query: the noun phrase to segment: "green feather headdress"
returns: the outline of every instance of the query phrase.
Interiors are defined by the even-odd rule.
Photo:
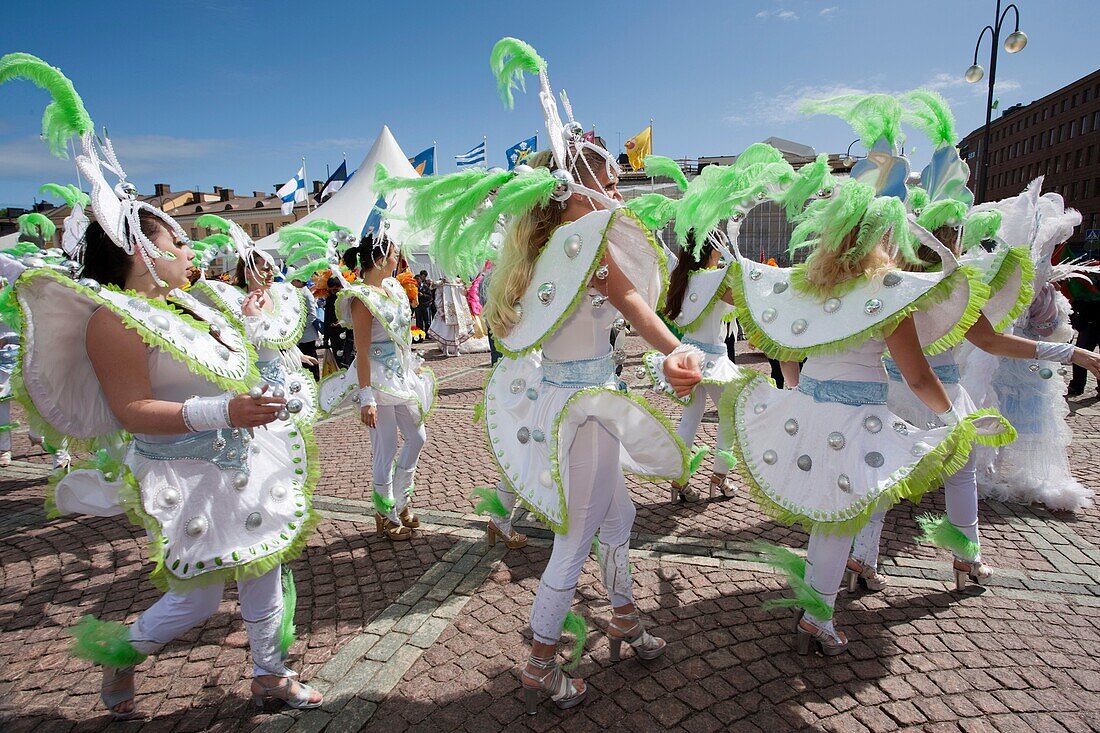
[[[681,191],[686,191],[688,184],[686,177],[678,163],[671,159],[663,156],[649,155],[644,159],[644,166],[645,174],[650,177],[666,177],[671,179]]]
[[[944,225],[957,226],[962,224],[968,213],[968,207],[965,202],[953,199],[941,199],[927,204],[920,209],[917,218],[917,223],[932,233]]]
[[[995,210],[975,212],[965,219],[961,242],[961,250],[965,252],[976,246],[980,245],[982,241],[994,239],[999,231],[1002,220],[1002,212]]]
[[[789,251],[793,254],[797,249],[812,248],[817,251],[839,252],[848,233],[856,231],[855,245],[842,255],[843,260],[861,261],[888,233],[902,257],[911,262],[917,262],[915,237],[909,230],[905,205],[900,199],[892,196],[876,197],[873,187],[850,178],[838,187],[831,198],[817,200],[811,203],[800,217],[791,237]]]
[[[42,214],[37,212],[32,212],[20,216],[17,220],[19,231],[26,236],[39,238],[46,242],[50,241],[53,237],[56,231],[56,225],[48,218]]]
[[[863,145],[869,150],[880,140],[886,140],[896,151],[906,139],[901,128],[903,110],[899,101],[894,96],[883,94],[871,94],[869,95],[844,95],[822,100],[807,100],[802,105],[802,111],[807,114],[825,114],[839,117],[848,122],[859,136]]]
[[[539,74],[545,71],[547,67],[545,60],[527,42],[511,37],[506,37],[499,40],[493,47],[490,57],[490,68],[497,81],[498,91],[505,106],[510,109],[514,106],[513,90],[525,91],[525,83],[523,73]]]
[[[830,172],[827,155],[823,154],[817,157],[814,162],[804,165],[796,172],[796,176],[792,184],[777,197],[778,202],[782,205],[787,216],[793,217],[800,213],[808,200],[816,196],[825,197],[830,196],[837,183]]]
[[[285,275],[285,281],[299,280],[306,281],[319,271],[331,268],[336,276],[342,278],[339,265],[342,254],[357,242],[355,235],[349,230],[325,219],[318,219],[295,225],[285,226],[278,231],[278,238],[280,242],[279,253],[286,258],[287,268],[296,268]]]
[[[914,213],[919,215],[925,207],[929,204],[930,200],[928,192],[923,188],[919,186],[908,186],[908,195],[906,201],[910,208]]]
[[[52,100],[45,110],[42,119],[42,135],[54,155],[61,158],[69,157],[65,146],[72,135],[81,136],[94,130],[93,123],[71,81],[57,68],[30,54],[16,52],[0,57],[0,85],[12,79],[27,80],[50,93]]]
[[[90,203],[90,199],[88,195],[73,184],[64,184],[46,183],[39,188],[39,192],[45,194],[54,196],[62,200],[71,207],[87,207]]]
[[[625,207],[637,215],[646,228],[650,230],[660,229],[667,225],[669,221],[676,217],[680,199],[672,199],[659,193],[647,193],[625,202]]]
[[[930,139],[934,148],[955,143],[956,138],[954,116],[946,100],[938,92],[922,89],[918,89],[903,95],[903,100],[910,104],[902,109],[902,120],[917,128]]]

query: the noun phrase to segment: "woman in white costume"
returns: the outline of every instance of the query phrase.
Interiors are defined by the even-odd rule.
[[[807,357],[796,390],[780,391],[760,374],[728,387],[719,414],[734,430],[739,470],[765,512],[783,523],[801,523],[811,532],[806,561],[779,547],[762,548],[767,559],[786,573],[796,596],[768,604],[799,606],[798,649],[807,654],[814,645],[827,656],[843,652],[848,640],[833,627],[833,608],[854,535],[875,515],[903,499],[914,501],[964,464],[975,440],[1008,440],[1010,426],[993,414],[958,415],[923,354],[922,346],[935,353],[956,343],[977,317],[988,290],[926,231],[909,221],[904,203],[908,162],[894,153],[901,140],[893,98],[877,96],[861,107],[878,109],[860,128],[871,154],[831,196],[809,204],[792,236],[791,247],[812,247],[807,263],[787,269],[738,260],[734,291],[738,319],[750,341],[772,358],[789,361]],[[947,427],[930,430],[908,424],[886,410],[887,378],[880,358],[888,347],[910,386]],[[942,272],[909,273],[895,268],[902,262],[914,260],[917,240],[934,248],[944,260]]]
[[[463,284],[457,277],[446,276],[435,283],[435,307],[436,313],[428,332],[429,337],[437,341],[444,356],[458,356],[461,345],[474,335],[474,325]]]
[[[936,147],[930,163],[921,173],[922,188],[911,192],[910,205],[917,214],[917,223],[930,231],[966,265],[975,268],[991,291],[978,319],[966,332],[967,342],[987,353],[1020,360],[1033,360],[1041,356],[1070,360],[1096,369],[1100,358],[1069,346],[1030,340],[1002,333],[1032,302],[1032,275],[1030,255],[1024,247],[1013,247],[997,234],[1001,220],[1000,212],[968,212],[973,197],[965,186],[970,172],[955,148],[953,116],[945,101],[936,93],[920,89],[904,97],[913,107],[908,117],[929,135]],[[978,521],[978,501],[975,460],[980,450],[975,450],[964,467],[944,480],[946,516],[925,515],[917,518],[924,532],[923,540],[952,551],[956,589],[962,590],[968,581],[985,582],[994,571],[981,557]],[[848,589],[853,592],[859,584],[876,592],[887,584],[887,577],[878,570],[879,545],[884,515],[876,514],[855,540],[852,556],[848,563]],[[939,426],[938,420],[908,387],[892,358],[884,359],[890,380],[888,404],[891,411],[914,425]],[[958,414],[973,413],[979,408],[960,382],[959,353],[964,349],[960,345],[928,358]],[[906,270],[923,271],[939,259],[934,251],[924,246],[917,252],[920,263],[907,265]],[[979,245],[987,238],[997,241],[996,248],[988,252]],[[992,369],[986,375],[987,381],[993,377]]]
[[[104,666],[102,700],[114,717],[134,717],[134,665],[216,612],[226,580],[236,580],[253,660],[252,696],[257,705],[276,697],[295,707],[319,707],[322,695],[296,681],[284,658],[293,637],[293,605],[284,601],[282,564],[299,554],[316,521],[309,500],[318,475],[310,433],[275,416],[286,404],[259,389],[252,347],[223,315],[177,289],[185,283],[192,253],[178,224],[164,213],[136,199],[109,141],[97,142],[92,123],[70,82],[57,70],[28,54],[11,54],[0,59],[0,81],[24,77],[47,89],[54,98],[44,119],[44,135],[58,155],[71,135],[82,136],[78,167],[91,185],[95,222],[85,234],[84,278],[75,282],[47,268],[30,268],[17,280],[16,293],[26,325],[19,392],[32,420],[49,428],[48,437],[67,435],[84,442],[127,430],[134,438],[117,482],[99,487],[149,533],[154,583],[167,592],[129,627],[88,617],[72,629],[75,654]],[[108,170],[120,180],[112,187],[103,176]],[[64,513],[74,508],[59,500],[56,508]]]
[[[306,325],[307,309],[303,292],[288,281],[274,282],[276,264],[270,254],[256,247],[254,242],[237,223],[208,213],[196,218],[196,225],[214,230],[223,248],[235,252],[237,259],[235,277],[236,285],[200,278],[192,287],[191,292],[195,297],[227,314],[231,319],[243,325],[246,335],[257,351],[257,367],[262,378],[270,387],[272,396],[287,397],[287,408],[297,422],[311,425],[317,417],[317,386],[304,367],[316,364],[316,360],[303,354],[297,346]]]
[[[625,641],[641,659],[652,659],[663,653],[666,643],[646,632],[633,602],[628,540],[636,511],[624,483],[623,469],[665,480],[686,478],[687,452],[663,417],[643,401],[621,391],[610,349],[611,327],[620,312],[643,337],[666,354],[665,375],[685,395],[698,380],[697,351],[681,346],[654,313],[667,273],[662,250],[631,213],[619,207],[618,169],[608,151],[585,140],[566,102],[567,123],[561,121],[544,62],[527,43],[508,38],[496,43],[490,60],[506,103],[523,70],[538,74],[551,147],[512,172],[495,171],[429,182],[418,179],[392,182],[413,189],[407,210],[413,223],[425,218],[433,230],[432,255],[445,271],[470,275],[480,268],[499,215],[512,216],[502,251],[489,286],[485,315],[504,355],[487,381],[483,409],[491,447],[506,485],[555,532],[553,552],[541,579],[532,610],[533,651],[521,676],[528,714],[535,714],[539,696],[546,693],[562,709],[578,704],[588,692],[583,681],[566,676],[554,659],[563,625],[583,637],[583,620],[567,621],[579,574],[598,532],[598,554],[613,611],[608,631],[613,662]],[[451,201],[465,199],[467,207],[457,212]],[[492,191],[496,194],[488,206],[477,208]],[[471,203],[473,190],[483,191],[481,200]]]

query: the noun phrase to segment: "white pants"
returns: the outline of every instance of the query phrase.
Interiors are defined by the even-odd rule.
[[[944,480],[944,486],[946,510],[948,521],[973,542],[980,544],[978,525],[978,502],[975,461],[972,454],[964,467]],[[877,567],[880,539],[885,512],[875,513],[856,538],[852,557],[873,567]],[[975,558],[958,558],[969,562],[980,560],[980,554]]]
[[[403,437],[404,443],[397,465],[398,469],[411,470],[415,469],[421,452],[426,442],[426,429],[420,424],[415,406],[408,404],[399,405],[378,405],[377,410],[377,427],[369,429],[369,433],[373,455],[372,464],[372,480],[376,485],[390,483],[394,460],[398,452],[398,432]]]
[[[11,399],[0,400],[0,425],[8,425],[11,421]],[[0,452],[11,450],[12,441],[10,430],[0,430]]]
[[[827,535],[815,529],[810,535],[807,550],[806,580],[813,589],[818,592],[830,607],[834,607],[840,584],[841,584],[852,544],[852,535]],[[818,619],[807,612],[806,617],[820,626],[825,626],[826,619]]]
[[[571,605],[580,573],[592,549],[592,541],[598,530],[601,547],[601,563],[611,605],[616,608],[632,603],[632,582],[626,555],[636,511],[625,484],[620,461],[620,445],[617,439],[596,420],[591,418],[578,429],[568,455],[569,494],[567,498],[568,533],[555,535],[552,553],[539,585],[532,609],[530,623],[536,641],[546,644],[557,643],[565,617]]]
[[[694,441],[706,409],[708,399],[717,407],[722,391],[722,387],[712,384],[707,384],[696,387],[694,400],[684,408],[680,422],[677,428],[677,434],[690,449]],[[713,473],[721,475],[727,474],[730,468],[726,460],[715,451],[713,459]],[[729,450],[732,444],[732,439],[725,435],[725,431],[720,426],[719,431],[717,449]]]
[[[238,591],[241,614],[245,623],[254,664],[253,675],[291,676],[295,673],[285,666],[279,646],[279,634],[283,612],[281,577],[281,568],[277,567],[259,578],[238,582]],[[218,582],[205,586],[199,586],[184,593],[168,592],[142,614],[130,628],[130,641],[137,650],[145,654],[153,654],[165,645],[206,620],[217,611],[222,598],[224,586]]]

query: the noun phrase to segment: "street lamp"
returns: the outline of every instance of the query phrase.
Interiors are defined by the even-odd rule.
[[[847,148],[844,156],[842,162],[850,167],[854,166],[857,161],[857,158],[851,155],[852,146],[861,141],[859,137],[850,143]]]
[[[1003,22],[1011,10],[1014,14],[1014,31],[1005,38],[1004,49],[1011,54],[1017,53],[1025,48],[1028,40],[1026,34],[1019,29],[1019,11],[1014,2],[1001,11],[1001,0],[996,0],[995,24],[984,26],[976,42],[972,64],[964,73],[965,80],[969,83],[976,83],[982,80],[985,75],[983,67],[978,64],[978,51],[987,31],[991,34],[991,43],[986,114],[981,150],[980,165],[981,171],[977,181],[978,186],[976,202],[980,203],[985,201],[993,100],[998,54],[998,44]]]

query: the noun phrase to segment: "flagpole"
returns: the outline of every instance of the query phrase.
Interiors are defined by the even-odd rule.
[[[433,144],[432,148],[433,156],[432,163],[433,161],[433,176],[437,168],[437,141],[433,140]]]
[[[483,136],[484,154],[484,159],[483,163],[486,169],[490,168],[489,167],[488,160],[488,153],[487,136]]]
[[[301,159],[303,164],[302,169],[306,185],[306,192],[307,214],[311,212],[310,196],[309,187],[309,178],[306,169],[306,160],[304,156]]]
[[[650,154],[653,154],[654,150],[653,143],[653,118],[650,118]]]

